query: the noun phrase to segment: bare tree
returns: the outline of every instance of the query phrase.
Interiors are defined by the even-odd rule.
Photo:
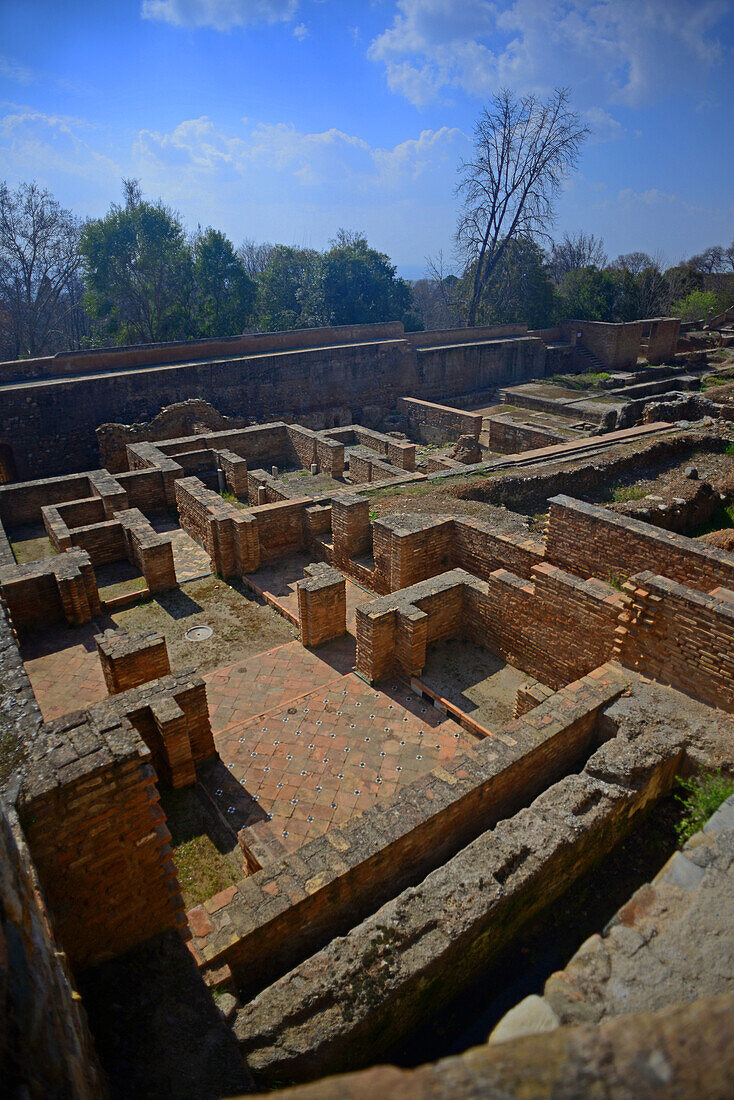
[[[713,246],[706,249],[701,253],[693,256],[687,261],[687,265],[704,274],[720,273],[724,271],[728,261],[727,250],[720,246]]]
[[[269,241],[257,244],[250,238],[246,238],[237,250],[237,255],[249,276],[253,278],[261,274],[266,268],[274,247]]]
[[[644,271],[653,268],[660,269],[661,263],[646,253],[641,251],[637,251],[625,254],[620,254],[617,258],[610,266],[615,270],[625,271],[635,277],[639,275]]]
[[[532,95],[517,98],[510,90],[502,90],[493,99],[490,107],[483,110],[475,126],[473,157],[459,165],[460,180],[457,189],[463,203],[456,233],[457,248],[470,282],[467,316],[468,325],[474,325],[482,296],[488,289],[509,242],[519,237],[534,240],[548,240],[554,217],[554,205],[564,179],[577,165],[581,147],[589,132],[569,105],[568,89],[557,89],[545,102]]]
[[[70,212],[62,208],[49,191],[40,189],[36,183],[22,184],[13,193],[4,180],[0,185],[0,295],[18,353],[34,356],[49,350],[64,330],[64,317],[76,300],[76,288],[71,289],[82,265],[78,249],[79,224]]]
[[[565,234],[560,242],[554,242],[551,249],[550,266],[553,279],[558,284],[569,271],[578,270],[585,267],[594,266],[601,269],[607,265],[608,258],[604,248],[604,242],[602,238],[597,238],[592,234],[585,234],[580,231],[573,235]]]
[[[426,257],[427,277],[413,284],[414,295],[426,329],[437,329],[465,327],[457,291],[459,280],[456,274],[447,269],[442,250],[434,257]]]
[[[724,251],[724,257],[723,257],[725,266],[729,268],[734,272],[734,240]]]

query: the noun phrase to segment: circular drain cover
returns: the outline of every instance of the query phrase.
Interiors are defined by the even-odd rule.
[[[198,641],[207,639],[212,636],[213,632],[212,627],[205,625],[200,625],[189,628],[185,633],[185,638],[190,641]]]

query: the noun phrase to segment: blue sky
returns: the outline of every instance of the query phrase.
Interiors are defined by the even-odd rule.
[[[0,4],[0,175],[13,185],[34,178],[81,216],[100,216],[119,195],[121,176],[138,176],[148,197],[161,197],[180,212],[188,226],[213,224],[238,243],[246,237],[322,248],[341,226],[362,231],[410,277],[421,275],[427,255],[452,255],[457,162],[469,151],[474,119],[490,95],[500,87],[545,94],[557,85],[570,86],[574,105],[595,131],[558,207],[557,235],[579,229],[604,237],[610,256],[641,248],[672,263],[713,243],[730,243],[734,237],[734,0],[171,0],[3,0]]]

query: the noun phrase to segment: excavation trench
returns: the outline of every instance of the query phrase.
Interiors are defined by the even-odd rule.
[[[671,795],[660,799],[645,819],[546,909],[528,923],[498,961],[481,972],[473,983],[385,1053],[381,1061],[408,1067],[461,1053],[486,1041],[489,1034],[505,1013],[530,994],[542,995],[545,982],[553,972],[563,968],[589,936],[600,932],[637,889],[653,878],[679,846],[675,828],[685,812],[681,802]]]

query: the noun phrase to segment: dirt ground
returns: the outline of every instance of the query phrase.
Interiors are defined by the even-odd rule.
[[[177,590],[161,594],[140,604],[112,613],[114,624],[130,631],[157,630],[165,635],[172,668],[196,667],[200,674],[289,642],[297,635],[294,628],[271,608],[258,600],[241,582],[235,580],[227,582],[213,576],[187,583]],[[188,641],[184,633],[196,625],[209,625],[213,631],[211,638],[199,641]]]
[[[485,728],[493,729],[512,719],[517,688],[528,679],[527,675],[507,663],[495,654],[472,643],[453,639],[431,645],[428,651],[425,669],[420,678],[430,689],[460,708]]]

